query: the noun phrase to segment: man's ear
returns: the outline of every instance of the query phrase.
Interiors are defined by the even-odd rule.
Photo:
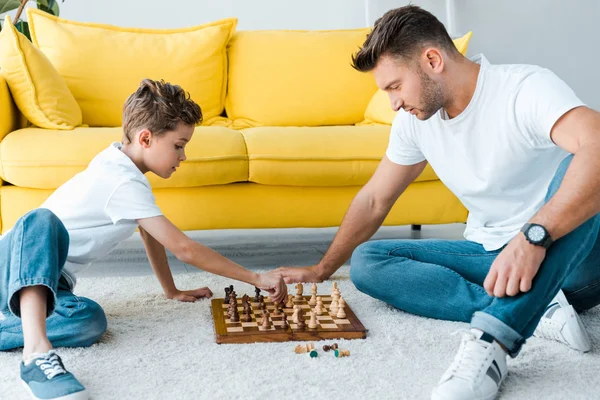
[[[442,72],[444,68],[444,59],[440,50],[434,47],[429,47],[423,51],[421,60],[423,69],[433,73],[438,74]]]
[[[147,129],[143,129],[138,133],[137,138],[138,138],[138,142],[143,148],[147,148],[151,146],[150,145],[152,137],[152,133]]]

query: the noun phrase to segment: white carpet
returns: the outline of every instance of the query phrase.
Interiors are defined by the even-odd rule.
[[[188,304],[166,300],[154,276],[118,278],[81,278],[76,293],[96,300],[103,306],[108,316],[109,330],[100,343],[89,348],[63,349],[59,351],[67,365],[89,390],[94,399],[302,399],[425,399],[453,358],[460,339],[450,334],[467,324],[437,321],[406,314],[358,292],[348,278],[348,267],[344,267],[334,276],[347,302],[369,331],[367,340],[338,341],[340,347],[351,350],[351,357],[336,359],[333,354],[320,351],[318,358],[312,359],[306,354],[293,353],[294,343],[235,345],[215,345],[209,300]],[[596,346],[593,352],[583,355],[557,343],[532,338],[517,359],[509,361],[509,376],[503,386],[501,399],[590,399],[600,397],[600,306],[582,316]],[[25,399],[24,391],[15,384],[20,352],[0,353],[0,399]],[[204,273],[188,273],[174,276],[180,288],[208,286],[221,298],[224,286],[236,282]],[[252,293],[252,286],[236,284],[237,294]],[[331,282],[320,284],[320,291],[330,292]]]

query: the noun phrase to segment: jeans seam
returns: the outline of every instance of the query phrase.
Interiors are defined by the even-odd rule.
[[[600,280],[598,280],[598,281],[576,290],[572,292],[569,292],[568,295],[569,297],[574,296],[575,296],[580,293],[580,292],[585,291],[591,288],[600,287]]]
[[[497,256],[498,254],[494,252],[488,252],[484,254],[462,253],[449,252],[430,249],[424,249],[420,247],[406,246],[400,246],[389,250],[387,255],[390,256],[399,257],[391,253],[398,250],[424,251],[426,251],[430,253],[434,253],[447,255],[460,256],[473,256],[482,257]]]

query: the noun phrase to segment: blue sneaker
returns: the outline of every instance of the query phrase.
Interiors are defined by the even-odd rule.
[[[87,391],[75,377],[65,369],[61,359],[54,350],[50,350],[48,353],[40,354],[27,365],[22,361],[20,365],[20,378],[21,382],[35,400],[85,400],[89,399]]]

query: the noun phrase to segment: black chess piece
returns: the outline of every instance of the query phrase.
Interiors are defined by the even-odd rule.
[[[229,304],[229,297],[231,290],[229,287],[225,287],[225,293],[224,304]]]
[[[256,287],[255,288],[255,295],[254,300],[255,302],[259,302],[259,298],[261,290],[262,289],[260,289]]]

